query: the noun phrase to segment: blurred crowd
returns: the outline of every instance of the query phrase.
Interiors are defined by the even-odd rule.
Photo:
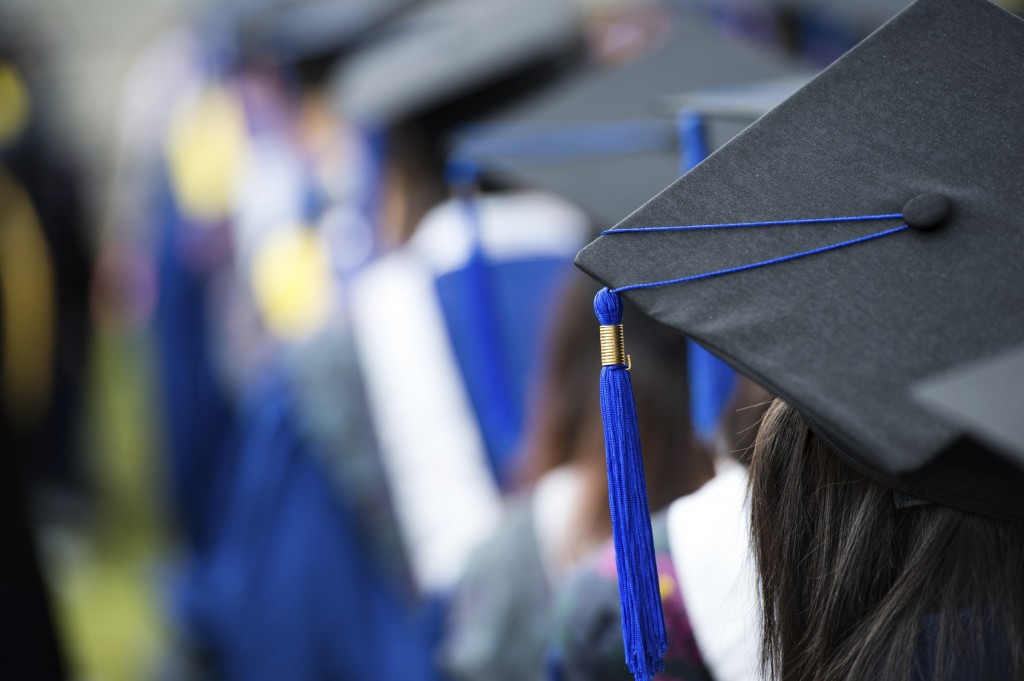
[[[87,175],[39,65],[49,57],[27,31],[6,31],[0,4],[0,400],[0,524],[6,549],[0,565],[0,677],[15,679],[164,680],[387,679],[630,679],[623,660],[597,376],[600,370],[592,299],[599,288],[572,267],[577,251],[702,160],[908,4],[900,0],[215,0],[190,9],[147,41],[120,82],[111,190]],[[743,511],[749,450],[771,396],[697,345],[626,307],[632,369],[669,645],[663,679],[750,679],[759,669],[757,622],[737,614],[712,633],[700,629],[700,596],[684,593],[687,578],[707,592],[753,592]],[[678,558],[680,519],[694,528],[690,563]]]

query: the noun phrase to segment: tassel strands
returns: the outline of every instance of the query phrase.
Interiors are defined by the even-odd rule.
[[[611,517],[617,569],[626,662],[636,681],[649,681],[662,669],[667,640],[662,609],[635,404],[629,370],[629,360],[624,351],[622,328],[622,302],[618,295],[604,288],[595,296],[595,312],[601,327],[601,355],[600,398],[604,431]]]

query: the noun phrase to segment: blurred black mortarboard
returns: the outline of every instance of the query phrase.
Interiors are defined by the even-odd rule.
[[[272,52],[284,61],[313,59],[329,56],[354,47],[373,36],[374,32],[411,4],[412,0],[247,0],[233,2],[229,0],[223,4],[222,10],[237,16],[239,38],[248,50],[263,50]]]
[[[380,38],[344,63],[332,77],[333,95],[341,114],[362,124],[390,127],[437,111],[472,94],[477,94],[499,81],[504,92],[493,93],[493,99],[505,101],[518,76],[534,80],[552,62],[557,62],[564,56],[578,51],[582,38],[582,21],[577,6],[568,0],[435,0],[419,5],[389,25]]]
[[[670,94],[661,98],[658,103],[658,109],[669,115],[688,110],[693,110],[706,117],[717,120],[731,120],[749,124],[782,102],[808,83],[813,74],[797,75],[736,85],[732,84],[692,90],[687,92]]]
[[[585,209],[594,221],[605,227],[615,224],[654,192],[681,175],[677,127],[673,116],[658,110],[659,98],[693,89],[779,78],[803,72],[800,66],[779,54],[736,42],[695,21],[675,28],[668,39],[652,52],[616,68],[594,69],[555,84],[526,102],[517,105],[476,129],[471,127],[456,140],[453,156],[470,161],[485,178],[500,184],[546,189],[570,199]],[[712,149],[755,119],[756,115],[741,123],[727,121],[728,134],[717,133],[704,145]]]
[[[772,0],[772,4],[784,11],[808,14],[818,22],[828,22],[845,29],[855,36],[864,36],[877,28],[909,5],[909,0],[859,0],[855,3],[844,0]]]
[[[992,358],[984,359],[925,380],[913,388],[920,402],[958,426],[962,426],[971,434],[1014,459],[1024,467],[1024,345]]]
[[[1024,22],[985,0],[919,0],[696,168],[644,205],[615,229],[776,221],[770,226],[604,235],[580,253],[577,265],[613,289],[712,273],[722,274],[684,283],[621,292],[647,313],[687,334],[797,408],[843,459],[862,474],[901,493],[993,517],[1024,522],[1024,476],[982,448],[966,446],[964,432],[917,403],[911,386],[929,376],[1024,345],[1024,177],[1018,168],[1024,156]],[[863,237],[861,241],[826,252],[807,253]],[[830,218],[810,224],[784,224],[793,219]],[[871,220],[836,221],[841,217],[876,216]]]

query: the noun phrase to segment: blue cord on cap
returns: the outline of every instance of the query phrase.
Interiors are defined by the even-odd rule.
[[[753,263],[723,269],[715,271],[660,281],[627,285],[612,289],[613,294],[633,290],[644,289],[696,281],[733,273],[749,270],[785,262],[846,247],[901,232],[909,228],[907,224],[897,227],[837,243]]]

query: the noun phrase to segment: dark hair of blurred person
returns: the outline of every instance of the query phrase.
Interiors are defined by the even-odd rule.
[[[1024,526],[929,503],[896,504],[893,491],[866,479],[842,462],[789,404],[777,399],[767,413],[757,438],[751,468],[752,534],[763,602],[762,660],[775,680],[851,681],[855,679],[906,680],[1023,679],[1024,669]]]
[[[540,394],[527,439],[523,478],[528,485],[536,484],[545,474],[561,466],[575,467],[588,482],[571,547],[578,559],[611,535],[605,469],[604,446],[595,357],[588,349],[595,344],[591,302],[597,288],[581,280],[573,284],[558,309]],[[648,474],[648,501],[653,512],[664,507],[677,498],[694,491],[713,476],[711,459],[695,440],[689,418],[689,397],[686,378],[686,349],[683,337],[645,316],[634,314],[629,327],[630,349],[645,358],[630,369],[634,386],[645,467]]]

